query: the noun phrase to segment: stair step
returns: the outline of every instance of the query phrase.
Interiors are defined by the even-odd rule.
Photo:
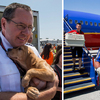
[[[67,63],[69,64],[64,64],[64,66],[72,66],[74,64],[72,63]],[[75,65],[79,65],[79,63],[75,63]]]
[[[66,47],[71,47],[69,46],[63,46]]]
[[[74,64],[72,63],[67,63],[69,64],[64,64],[64,66],[72,66]],[[91,62],[89,60],[88,62],[84,62],[84,64],[87,64]],[[79,63],[75,63],[75,65],[79,65]]]
[[[91,82],[89,82],[87,83],[80,84],[73,86],[64,88],[64,93],[69,93],[81,90],[93,87],[96,85]]]
[[[72,55],[65,55],[67,56],[63,56],[65,57],[72,57]],[[71,59],[72,59],[73,58],[71,58]]]
[[[66,46],[65,43],[65,38],[64,40],[64,56],[63,54],[64,58],[64,77],[63,75],[64,81],[64,91],[65,95],[67,93],[69,93],[82,90],[85,89],[93,87],[95,87],[95,84],[94,83],[96,82],[92,83],[94,76],[91,80],[90,75],[90,73],[89,68],[91,67],[90,62],[91,64],[91,60],[88,56],[88,53],[87,55],[83,49],[82,58],[82,62],[83,60],[82,66],[81,68],[83,69],[81,73],[81,71],[78,71],[79,65],[79,59],[77,54],[76,53],[75,71],[72,71],[73,62],[72,57],[71,47],[70,46]],[[85,73],[82,73],[83,72]]]
[[[74,84],[77,83],[86,81],[90,81],[92,79],[89,77],[81,77],[77,78],[65,80],[64,85]]]
[[[72,50],[70,48],[66,48],[63,50]]]
[[[72,68],[68,68],[64,69],[64,72],[67,72],[72,71]],[[75,67],[75,70],[78,70],[79,67]],[[85,67],[81,66],[81,69],[85,69]]]
[[[64,52],[64,54],[72,54],[72,52]]]
[[[66,59],[63,61],[73,61],[72,58],[70,59]],[[77,61],[80,59],[78,58],[74,59]]]
[[[78,76],[84,75],[88,75],[88,73],[87,72],[80,74],[82,73],[76,72],[74,73],[70,73],[64,74],[64,78],[66,78]]]
[[[65,59],[64,62],[67,61],[73,61],[71,57],[70,59]],[[80,59],[78,58],[74,59],[77,61]],[[89,58],[83,58],[85,60]],[[68,55],[68,57],[69,57],[69,56]]]

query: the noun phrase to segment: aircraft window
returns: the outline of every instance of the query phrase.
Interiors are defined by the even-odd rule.
[[[79,21],[75,20],[75,24],[79,23],[77,22]]]
[[[94,25],[97,26],[97,24],[98,23],[94,22]]]
[[[91,21],[90,23],[91,27],[93,24]]]
[[[83,26],[83,21],[81,21],[80,22]]]
[[[100,28],[100,23],[98,23],[99,25]]]
[[[69,23],[72,24],[72,20],[70,18]]]
[[[85,21],[85,24],[88,25],[88,23],[89,22]]]

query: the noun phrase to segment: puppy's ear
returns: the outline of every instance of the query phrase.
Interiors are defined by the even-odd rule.
[[[17,49],[19,47],[13,47],[13,49]]]
[[[12,48],[11,50],[9,47],[8,52],[12,50]]]
[[[18,50],[22,50],[21,46],[19,49],[18,47]]]

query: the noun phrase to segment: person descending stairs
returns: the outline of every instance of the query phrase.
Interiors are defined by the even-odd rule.
[[[76,54],[75,63],[74,72],[72,67],[74,64],[72,58],[72,53],[71,48],[70,46],[66,46],[65,43],[65,39],[64,40],[64,92],[63,90],[64,94],[64,98],[68,93],[71,93],[77,91],[78,91],[89,88],[97,86],[96,85],[95,72],[93,71],[94,72],[90,73],[91,68],[93,68],[93,66],[91,66],[91,60],[89,56],[88,58],[88,56],[84,49],[83,50],[82,56],[81,71],[79,69],[79,59],[77,53]],[[92,74],[93,75],[94,75],[92,80],[91,75]],[[93,82],[93,78],[94,80],[95,82]],[[63,37],[65,38],[65,36]]]

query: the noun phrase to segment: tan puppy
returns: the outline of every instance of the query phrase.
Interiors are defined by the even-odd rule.
[[[38,97],[39,93],[38,89],[34,88],[36,87],[28,87],[29,86],[29,83],[33,76],[34,77],[41,79],[39,80],[48,81],[53,81],[55,78],[55,74],[53,70],[50,66],[46,61],[42,59],[37,57],[34,53],[32,49],[27,46],[22,46],[17,48],[11,49],[8,51],[8,56],[15,61],[20,64],[22,68],[24,68],[27,72],[25,76],[23,77],[22,81],[22,85],[25,89],[27,86],[28,88],[26,93],[30,98],[34,99]]]

